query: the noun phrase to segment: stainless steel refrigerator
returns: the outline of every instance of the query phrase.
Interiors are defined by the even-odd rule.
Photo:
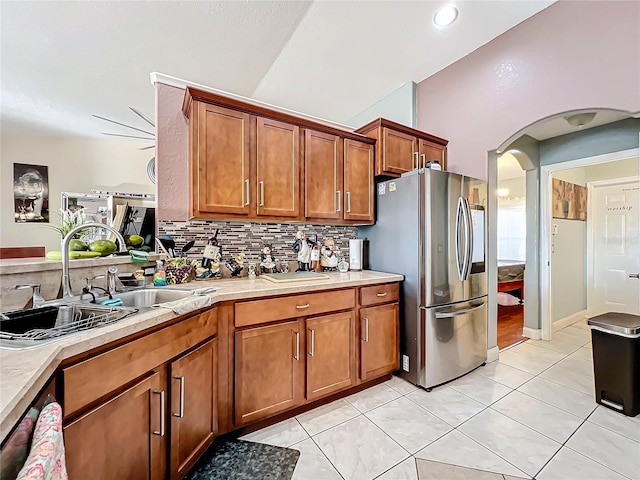
[[[487,296],[485,262],[486,215],[486,182],[456,174],[436,170],[422,169],[410,172],[399,178],[379,183],[377,187],[377,220],[374,226],[359,228],[359,237],[368,240],[369,264],[370,269],[401,274],[406,277],[401,287],[400,315],[401,323],[400,360],[401,376],[415,384],[428,389],[463,375],[487,361]]]

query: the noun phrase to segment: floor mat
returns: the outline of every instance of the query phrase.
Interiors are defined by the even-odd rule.
[[[297,450],[241,440],[231,439],[215,443],[204,453],[202,457],[185,477],[185,480],[290,480],[292,476],[300,454]]]

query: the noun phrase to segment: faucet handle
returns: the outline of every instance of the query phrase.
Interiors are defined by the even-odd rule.
[[[87,290],[91,290],[94,288],[93,285],[93,281],[97,279],[100,279],[106,277],[103,275],[95,275],[97,276],[90,277],[86,277],[86,286]]]
[[[41,295],[40,291],[41,287],[41,284],[19,284],[14,287],[15,290],[29,289],[29,288],[33,290],[32,297],[32,308],[36,308],[46,301]]]

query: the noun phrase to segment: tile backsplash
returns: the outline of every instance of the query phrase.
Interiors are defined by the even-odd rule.
[[[196,243],[187,256],[194,258],[200,258],[209,239],[214,233],[219,228],[217,239],[222,248],[223,262],[243,251],[246,261],[259,263],[261,247],[265,244],[271,244],[277,262],[289,261],[293,263],[296,259],[296,255],[291,248],[295,240],[296,231],[302,230],[308,238],[313,239],[316,235],[321,243],[328,237],[332,237],[343,256],[348,257],[349,239],[357,239],[357,228],[348,226],[332,226],[305,224],[275,224],[234,222],[199,220],[192,220],[184,222],[159,220],[158,225],[158,233],[171,235],[176,242],[176,254],[185,243],[194,240]]]

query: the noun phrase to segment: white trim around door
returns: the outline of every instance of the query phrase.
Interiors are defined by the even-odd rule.
[[[622,151],[615,152],[548,165],[541,166],[540,175],[540,254],[539,258],[540,284],[539,288],[541,325],[541,338],[545,340],[551,340],[552,334],[551,307],[552,303],[551,282],[551,271],[550,266],[552,237],[551,232],[551,196],[552,192],[551,181],[552,173],[557,171],[628,159],[639,156],[640,148],[635,148]]]

